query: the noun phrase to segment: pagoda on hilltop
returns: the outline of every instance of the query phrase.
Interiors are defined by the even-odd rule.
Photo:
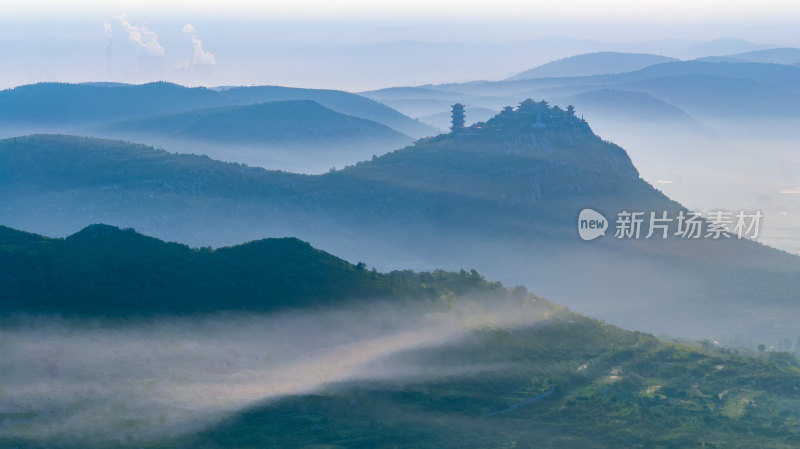
[[[457,103],[452,106],[451,119],[451,133],[457,133],[463,130],[465,125],[465,111],[464,107],[461,103]]]

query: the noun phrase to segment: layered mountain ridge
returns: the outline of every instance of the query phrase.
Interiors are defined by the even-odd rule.
[[[526,100],[518,109],[507,109],[491,119],[451,133],[417,141],[415,145],[323,175],[307,176],[223,163],[199,156],[173,154],[138,145],[62,136],[34,136],[0,141],[4,224],[49,235],[64,236],[94,222],[134,228],[157,237],[198,246],[224,246],[266,237],[295,236],[350,260],[361,260],[380,269],[475,269],[507,284],[536,285],[539,293],[583,312],[628,327],[685,336],[722,338],[749,345],[754,334],[793,338],[794,328],[787,321],[786,307],[793,308],[794,289],[800,268],[796,257],[741,239],[645,239],[647,223],[640,239],[616,239],[612,230],[618,212],[623,210],[674,214],[685,209],[642,180],[623,149],[594,135],[589,125],[568,110]],[[585,207],[602,213],[611,227],[606,236],[590,243],[578,239],[577,216]],[[755,327],[743,326],[759,310]]]

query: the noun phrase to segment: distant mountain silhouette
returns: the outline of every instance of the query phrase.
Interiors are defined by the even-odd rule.
[[[697,43],[682,51],[688,58],[697,58],[716,55],[727,55],[753,51],[763,50],[775,47],[774,45],[764,44],[758,44],[738,38],[729,37],[725,37],[705,42]]]
[[[737,57],[729,56],[708,56],[705,57],[694,59],[694,61],[704,62],[721,63],[744,63],[751,62]]]
[[[601,89],[578,94],[567,98],[560,103],[568,102],[574,104],[582,111],[589,109],[594,111],[620,115],[619,119],[626,119],[651,120],[655,121],[662,120],[692,120],[688,114],[680,109],[645,93],[635,92],[613,89]]]
[[[475,107],[486,109],[493,109],[495,112],[500,109],[499,104],[496,100],[489,98],[482,98],[455,92],[425,87],[396,87],[360,93],[362,95],[387,105],[410,116],[416,117],[423,122],[422,117],[428,117],[428,123],[434,124],[431,120],[431,116],[449,111],[452,104],[457,103],[467,104],[472,111]],[[448,129],[449,125],[442,127],[441,119],[433,118],[438,129]],[[484,117],[485,113],[481,113],[481,120],[489,119],[489,115]],[[486,104],[493,105],[485,108]]]
[[[753,120],[758,123],[774,123],[777,131],[787,134],[791,119],[800,115],[800,66],[756,63],[723,57],[704,60],[670,62],[652,65],[639,70],[624,73],[584,76],[539,78],[497,81],[480,81],[421,86],[414,88],[392,88],[364,93],[410,113],[414,111],[437,109],[442,113],[447,103],[461,102],[470,105],[468,109],[481,108],[497,110],[508,104],[515,104],[522,98],[529,97],[567,104],[576,96],[596,91],[624,91],[647,95],[654,100],[682,110],[700,123],[683,122],[687,127],[675,128],[675,121],[663,122],[652,120],[663,112],[651,101],[648,106],[642,104],[625,109],[610,103],[605,104],[608,114],[589,114],[591,106],[584,110],[590,118],[604,125],[614,120],[613,130],[623,130],[622,135],[636,132],[635,128],[625,133],[625,120],[635,111],[650,112],[634,118],[638,122],[651,121],[650,130],[681,147],[687,143],[679,138],[686,132],[709,135],[708,127],[714,127],[716,132],[728,128],[745,129],[730,121],[745,119]]]
[[[601,89],[585,92],[556,101],[562,104],[572,104],[591,121],[618,123],[633,126],[653,128],[663,127],[671,129],[673,133],[678,130],[683,133],[690,133],[695,136],[714,136],[714,132],[700,123],[683,110],[646,93],[616,89]]]
[[[507,79],[510,80],[518,80],[536,78],[586,76],[592,75],[621,73],[638,70],[656,64],[677,61],[677,59],[654,54],[609,52],[598,52],[578,55],[553,61],[522,72]]]
[[[465,104],[466,100],[454,98],[426,99],[409,98],[407,99],[384,99],[378,100],[392,108],[414,117],[421,121],[421,117],[428,116],[441,112],[449,110],[452,104],[461,102]]]
[[[90,134],[152,144],[183,152],[200,152],[222,160],[241,162],[275,169],[322,172],[333,166],[342,166],[410,144],[412,139],[384,125],[368,120],[338,113],[309,100],[269,102],[251,105],[203,109],[153,116],[105,125],[87,130]]]
[[[716,76],[745,79],[771,83],[784,88],[796,88],[800,73],[795,67],[777,64],[745,63],[719,63],[697,60],[656,64],[635,71],[613,74],[569,77],[536,78],[532,79],[454,83],[426,86],[426,88],[462,94],[481,96],[510,95],[512,91],[517,93],[537,89],[561,86],[579,86],[585,89],[603,86],[607,87],[625,83],[669,76],[697,75]]]
[[[0,91],[0,132],[16,135],[32,132],[56,132],[73,131],[77,128],[103,124],[153,115],[212,107],[242,105],[282,100],[310,100],[315,101],[330,109],[351,116],[372,120],[415,138],[436,133],[434,129],[399,113],[386,106],[358,95],[340,91],[290,88],[273,86],[240,87],[217,90],[202,88],[189,88],[170,83],[160,82],[140,85],[105,83],[70,84],[60,83],[43,83],[28,85]]]
[[[0,91],[0,121],[3,127],[15,126],[24,128],[64,130],[96,123],[105,123],[149,115],[224,105],[231,102],[218,92],[203,88],[189,88],[164,82],[139,85],[93,83],[85,84],[43,83],[21,86],[11,89]]]
[[[791,65],[800,63],[800,48],[786,47],[778,48],[752,51],[729,55],[725,56],[751,62]]]
[[[790,89],[796,89],[800,80],[800,71],[792,67],[773,64],[747,63],[714,63],[698,61],[681,62],[661,64],[648,67],[638,71],[619,75],[613,81],[622,83],[668,76],[701,75],[745,79],[758,82],[763,82]]]
[[[743,78],[708,75],[677,75],[675,76],[666,76],[621,84],[620,88],[644,92],[673,104],[697,116],[746,117],[788,117],[800,115],[800,91],[795,91],[770,83]]]
[[[460,93],[475,98],[492,98],[510,103],[521,96],[531,96],[548,99],[557,99],[601,89],[632,90],[646,93],[660,100],[682,109],[699,120],[701,115],[712,115],[724,118],[748,115],[755,117],[792,117],[800,114],[800,68],[793,66],[774,64],[695,61],[680,61],[653,65],[636,71],[626,73],[577,77],[544,78],[523,80],[446,84],[427,88]]]
[[[449,92],[431,88],[423,87],[413,87],[406,86],[402,87],[394,87],[375,90],[362,92],[359,94],[366,97],[378,100],[394,100],[412,98],[436,100],[447,98],[451,95],[459,95],[455,92]]]
[[[448,112],[453,104],[460,103],[465,105],[468,113],[480,111],[481,120],[486,120],[491,116],[486,116],[491,110],[495,113],[510,104],[515,104],[526,95],[542,98],[537,89],[532,90],[521,83],[513,82],[503,82],[481,81],[454,85],[430,86],[415,88],[392,88],[362,93],[420,120],[424,117],[429,117]],[[576,87],[566,86],[569,95],[586,90],[585,86]],[[565,96],[564,92],[558,92],[558,95],[551,95],[547,98],[559,98]],[[562,89],[559,85],[555,89]],[[449,123],[445,128],[449,130]]]
[[[382,269],[474,268],[508,284],[521,284],[580,311],[635,328],[694,337],[751,338],[757,326],[759,338],[776,338],[795,329],[789,321],[800,265],[796,257],[743,240],[619,240],[609,236],[594,242],[581,242],[576,235],[576,216],[583,207],[597,210],[613,221],[618,211],[670,211],[673,215],[683,208],[640,179],[623,148],[597,138],[587,124],[562,109],[527,103],[523,110],[506,112],[458,133],[438,136],[346,169],[316,177],[261,170],[194,156],[178,155],[120,142],[59,136],[36,136],[0,141],[0,170],[3,224],[50,235],[65,235],[96,221],[135,228],[161,238],[199,245],[224,245],[271,236],[296,236],[347,258],[360,258]],[[776,313],[764,311],[766,301],[775,307]],[[753,310],[762,310],[754,323]],[[717,313],[725,303],[726,315]]]
[[[380,103],[358,95],[342,91],[333,90],[293,88],[278,86],[253,86],[249,87],[239,87],[224,89],[224,94],[242,104],[289,100],[309,100],[314,101],[330,109],[344,114],[367,119],[383,124],[401,133],[417,138],[436,134],[436,130],[430,126],[410,118]]]

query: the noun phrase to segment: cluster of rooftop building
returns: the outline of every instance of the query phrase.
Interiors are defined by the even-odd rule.
[[[557,106],[550,106],[547,101],[542,100],[537,102],[529,98],[519,104],[515,110],[512,106],[507,106],[500,112],[499,117],[510,117],[518,114],[520,115],[529,116],[532,121],[535,113],[535,121],[530,125],[534,128],[543,128],[556,123],[561,124],[573,122],[585,122],[582,118],[578,119],[575,115],[575,108],[569,104],[565,110]],[[464,105],[460,103],[452,104],[451,117],[451,132],[455,134],[464,132],[466,128],[465,125],[465,109]]]

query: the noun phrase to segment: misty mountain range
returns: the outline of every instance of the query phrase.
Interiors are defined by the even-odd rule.
[[[636,117],[651,121],[655,116],[668,127],[687,134],[710,125],[704,122],[699,128],[695,122],[751,118],[789,120],[797,114],[800,97],[796,87],[800,78],[797,66],[776,64],[771,61],[791,61],[793,49],[774,49],[733,55],[727,60],[736,62],[680,61],[647,64],[658,60],[656,55],[605,52],[576,56],[551,64],[580,64],[587,76],[553,76],[490,82],[479,82],[385,89],[362,93],[373,101],[346,92],[269,86],[217,88],[213,90],[189,89],[163,83],[138,86],[97,83],[78,85],[46,84],[20,87],[0,93],[0,112],[8,137],[11,125],[16,129],[12,134],[43,132],[67,132],[94,135],[100,125],[152,115],[228,105],[244,105],[270,101],[297,100],[312,100],[336,112],[377,122],[413,138],[431,135],[445,128],[449,105],[460,101],[475,111],[475,117],[467,116],[469,123],[488,119],[491,110],[495,112],[526,97],[545,98],[553,102],[572,101],[593,121],[622,122]],[[600,114],[593,110],[591,92],[609,90],[652,96],[652,100],[636,103],[626,102],[626,108],[612,107]],[[645,67],[632,71],[606,74],[612,66],[624,71],[620,58]],[[664,106],[676,108],[678,115],[664,116]],[[392,108],[421,119],[428,119],[428,124],[405,117]],[[155,101],[141,102],[143,98],[159,98]],[[385,144],[389,146],[397,144],[390,139]]]
[[[748,241],[664,240],[580,242],[576,236],[576,215],[587,206],[612,219],[620,210],[677,211],[683,208],[640,179],[624,149],[594,136],[588,124],[560,109],[547,108],[543,128],[535,128],[536,112],[509,111],[464,132],[420,140],[414,145],[326,175],[307,176],[218,162],[205,157],[173,154],[134,144],[63,136],[34,136],[1,141],[0,160],[6,225],[50,235],[66,235],[94,222],[133,227],[149,235],[199,246],[223,246],[268,236],[295,236],[352,261],[371,255],[365,262],[381,269],[477,269],[491,278],[511,284],[535,285],[537,291],[578,310],[632,328],[697,337],[715,337],[750,345],[752,338],[794,338],[785,310],[792,307],[800,266],[796,257]],[[757,325],[750,320],[755,309],[760,310]],[[769,303],[759,300],[768,291]]]
[[[655,64],[677,61],[677,59],[653,54],[610,52],[599,52],[579,55],[561,59],[538,66],[508,78],[508,80],[519,80],[537,78],[587,76],[602,74],[624,73],[641,69]]]
[[[88,83],[80,84],[42,83],[17,87],[0,92],[0,116],[6,133],[11,129],[32,132],[62,132],[67,130],[160,114],[212,107],[241,105],[286,100],[310,100],[343,114],[375,121],[412,137],[431,135],[432,129],[381,104],[347,92],[316,89],[304,89],[273,86],[265,86],[209,89],[203,88],[189,88],[169,83],[160,82],[138,85],[111,83]]]
[[[701,60],[739,62],[752,62],[778,64],[791,65],[796,65],[800,64],[800,49],[787,47],[781,48],[773,48],[761,50],[755,50],[747,52],[732,54],[724,56],[714,56],[697,59]]]
[[[521,79],[381,89],[363,94],[266,86],[190,89],[170,84],[38,84],[0,92],[0,122],[7,137],[0,144],[0,446],[24,449],[89,447],[128,448],[321,448],[516,447],[793,448],[800,442],[798,360],[800,333],[796,323],[800,258],[746,239],[680,239],[674,222],[667,227],[668,239],[616,239],[613,226],[622,211],[685,213],[687,208],[643,178],[626,150],[594,133],[594,120],[676,143],[671,134],[708,142],[729,138],[717,126],[755,120],[793,123],[800,103],[800,68],[793,67],[794,49],[774,49],[693,61],[674,61],[652,54],[595,53],[553,62],[526,72]],[[590,207],[610,226],[604,237],[585,242],[578,237],[578,213]],[[450,104],[466,102],[469,126],[434,136],[447,125]],[[693,343],[668,342],[649,333],[703,341]],[[719,161],[742,159],[732,150],[715,155]],[[695,148],[675,146],[674,155],[689,155]]]
[[[400,99],[408,104],[412,100],[429,101],[433,98],[450,102],[460,101],[468,105],[497,109],[527,96],[550,99],[585,93],[600,89],[617,89],[645,93],[695,116],[745,117],[749,114],[771,117],[794,117],[798,112],[798,86],[800,71],[796,66],[775,64],[690,61],[681,61],[656,64],[635,71],[615,74],[523,79],[504,81],[484,81],[467,83],[420,86],[420,90],[411,87],[401,91],[393,90],[392,104],[401,105]],[[364,93],[371,98],[385,99],[387,90]],[[640,113],[646,116],[649,111],[643,108]]]
[[[545,99],[561,106],[574,105],[579,114],[591,122],[594,130],[604,138],[625,146],[646,178],[652,182],[665,180],[664,190],[685,201],[691,199],[692,208],[729,207],[763,207],[765,196],[771,199],[766,205],[773,216],[795,216],[799,211],[788,198],[778,193],[795,187],[797,176],[792,147],[798,135],[794,122],[800,109],[800,69],[792,65],[740,61],[736,62],[681,61],[655,64],[632,72],[583,76],[537,78],[506,81],[480,81],[383,89],[362,94],[442,128],[451,104],[458,102],[466,105],[467,124],[485,120],[488,111],[499,112],[505,105],[513,105],[527,97]],[[764,235],[771,244],[790,250],[800,249],[800,236],[787,231],[798,221],[779,219]],[[603,73],[615,57],[603,62],[604,53],[596,53],[587,62],[595,62],[597,73]],[[770,148],[771,158],[756,157],[766,146]]]
[[[311,100],[271,101],[270,102],[241,106],[200,109],[135,119],[98,126],[89,130],[92,135],[142,142],[180,152],[205,154],[218,159],[295,172],[323,172],[335,166],[348,165],[409,144],[413,139],[377,122],[342,114],[326,108]]]
[[[20,87],[0,92],[0,135],[17,135],[21,133],[60,132],[98,137],[113,137],[160,146],[176,151],[210,155],[219,159],[285,170],[320,173],[336,166],[340,167],[409,144],[414,138],[437,133],[436,129],[407,117],[388,107],[360,96],[340,91],[301,89],[266,86],[207,89],[185,87],[167,83],[132,85],[108,83],[66,84],[45,83]]]
[[[481,81],[380,89],[361,93],[416,118],[432,117],[431,124],[442,127],[441,114],[446,113],[450,104],[461,102],[469,109],[497,111],[526,97],[543,98],[555,103],[571,102],[594,123],[611,124],[661,122],[659,134],[686,134],[702,137],[712,132],[724,133],[737,128],[731,121],[746,119],[759,121],[772,120],[781,123],[792,120],[800,110],[800,75],[795,58],[800,50],[788,48],[755,51],[727,56],[702,58],[698,60],[680,61],[651,54],[602,52],[579,55],[545,64],[508,79],[499,81]],[[596,100],[603,96],[607,97],[606,109],[598,110]],[[471,118],[467,113],[468,124],[484,120],[483,112]],[[608,96],[611,90],[626,98],[616,99]],[[631,102],[632,95],[639,95],[640,101]],[[665,108],[673,109],[670,114],[665,114]],[[610,127],[612,134],[617,127]]]
[[[441,127],[450,103],[465,103],[467,124],[483,120],[483,110],[498,111],[506,105],[514,105],[524,98],[544,99],[562,106],[573,104],[577,112],[589,121],[597,134],[626,148],[644,178],[693,209],[736,208],[762,209],[772,218],[766,223],[762,241],[790,252],[800,251],[800,209],[789,192],[796,190],[799,173],[794,150],[799,135],[796,123],[800,106],[800,73],[797,65],[776,63],[793,60],[794,49],[764,49],[735,58],[725,57],[659,63],[631,72],[608,74],[611,57],[604,63],[602,53],[575,56],[574,60],[596,61],[596,75],[540,78],[510,81],[479,81],[383,89],[362,94],[421,119],[432,117],[431,123]],[[769,62],[748,62],[745,56]]]
[[[760,290],[769,289],[778,302],[788,301],[796,269],[795,258],[742,242],[730,243],[738,257],[726,257],[722,264],[733,271],[746,270],[746,259],[770,268],[760,274],[740,277],[721,292],[711,293],[725,279],[694,272],[692,267],[719,251],[699,245],[674,244],[680,251],[649,242],[608,249],[605,244],[575,247],[574,214],[587,205],[610,214],[635,205],[643,210],[677,210],[681,208],[641,180],[622,149],[593,152],[600,139],[577,125],[566,131],[530,131],[532,116],[510,128],[503,114],[471,129],[477,135],[441,136],[334,173],[313,177],[277,173],[108,142],[43,136],[4,141],[9,192],[23,192],[9,200],[7,225],[51,235],[67,235],[95,221],[133,227],[161,238],[202,246],[228,245],[266,236],[297,236],[352,260],[366,248],[375,249],[372,264],[383,269],[477,268],[491,277],[512,283],[539,283],[540,291],[584,312],[662,333],[671,329],[639,319],[655,303],[673,315],[684,309],[674,301],[717,303],[730,294],[748,303]],[[640,132],[677,143],[679,137],[713,140],[720,135],[703,123],[710,115],[724,120],[788,118],[796,111],[798,69],[788,65],[682,61],[655,64],[636,71],[617,74],[392,88],[364,94],[397,107],[420,100],[422,109],[446,108],[430,117],[442,128],[447,116],[447,103],[467,101],[467,119],[474,108],[484,116],[531,93],[557,99],[559,105],[574,104],[594,122],[640,127]],[[142,141],[163,125],[188,143],[181,146],[171,142],[162,127],[163,147],[173,151],[207,153],[232,162],[252,161],[221,145],[217,154],[189,140],[232,142],[307,139],[315,133],[289,133],[292,127],[262,128],[260,112],[281,105],[317,107],[296,102],[200,109],[160,116],[95,126],[109,135]],[[606,297],[620,296],[626,269],[612,275],[593,272],[592,265],[608,258],[607,250],[638,254],[623,265],[640,274],[637,279],[683,277],[682,292],[647,294],[648,300],[613,311],[590,299],[580,287],[564,282],[564,266],[578,262],[576,272],[602,283]],[[180,95],[242,102],[275,101],[315,94],[317,100],[347,106],[369,104],[383,112],[390,109],[356,95],[337,92],[265,87],[196,90],[161,84],[152,86]],[[711,305],[695,317],[683,320],[685,335],[750,337],[735,324],[749,308],[729,313],[713,332],[704,322],[718,311]],[[237,115],[238,131],[203,125],[204,116],[223,113]],[[786,333],[782,325],[765,316],[761,335]],[[331,120],[350,120],[316,108],[324,116],[307,128],[320,130]],[[672,152],[652,157],[701,157],[676,145]],[[42,88],[70,91],[72,85],[18,87],[22,93]],[[554,250],[559,263],[533,257],[537,252]],[[672,262],[657,261],[642,254],[669,252]],[[352,158],[369,159],[371,143]],[[503,263],[482,255],[507,254]],[[30,118],[42,102],[30,101]],[[575,153],[547,150],[572,147]],[[68,170],[50,173],[50,165]],[[91,91],[104,86],[78,86]],[[644,283],[633,290],[646,291]],[[84,170],[95,165],[94,174]]]
[[[676,61],[656,64],[625,73],[390,88],[363,94],[374,100],[343,92],[262,86],[191,89],[165,83],[137,86],[97,83],[80,85],[46,84],[25,86],[0,93],[0,113],[19,129],[90,129],[97,134],[161,145],[170,151],[209,154],[230,164],[109,141],[53,136],[7,139],[2,144],[6,225],[50,235],[67,235],[95,222],[132,227],[155,236],[199,246],[224,246],[269,236],[296,236],[352,260],[368,248],[375,259],[367,262],[383,269],[477,268],[491,277],[512,283],[537,284],[541,292],[582,311],[627,326],[667,333],[675,328],[641,319],[656,303],[665,316],[681,314],[685,304],[709,304],[695,316],[681,320],[684,335],[750,338],[737,324],[765,289],[779,304],[790,300],[797,265],[793,257],[746,242],[688,244],[684,242],[576,245],[573,222],[578,209],[592,207],[610,216],[621,209],[678,210],[682,207],[642,181],[624,150],[601,140],[580,120],[540,131],[531,128],[534,116],[489,114],[528,95],[557,99],[559,105],[573,104],[594,123],[622,126],[675,143],[670,153],[648,152],[648,157],[690,157],[684,164],[691,166],[701,153],[677,146],[678,138],[715,140],[720,136],[706,120],[791,120],[800,108],[800,69],[790,65],[745,62]],[[441,110],[427,117],[438,127],[445,125],[448,104],[463,100],[481,122],[464,135],[446,135],[418,141],[413,146],[365,161],[404,143],[403,129],[413,139],[432,129],[376,101],[414,112]],[[277,162],[234,151],[257,142],[257,150],[275,157],[276,145],[286,145],[298,160],[315,159],[318,173],[333,165],[326,155],[339,156],[349,147],[351,167],[321,176],[305,176],[257,169],[239,164],[245,162],[276,168]],[[631,288],[642,293],[649,290],[643,279],[660,279],[683,290],[645,294],[646,298],[611,311],[588,295],[599,291],[606,298],[631,296],[622,289],[631,271],[644,283]],[[782,338],[787,331],[778,314],[765,314],[758,334]],[[723,269],[694,271],[709,261],[732,272],[747,271],[749,263],[768,268],[727,281]],[[736,59],[791,60],[791,49],[742,54]],[[570,59],[602,69],[621,55],[602,53]],[[751,304],[728,312],[711,327],[706,323],[726,298]],[[604,286],[588,291],[564,280],[571,270]],[[615,273],[597,272],[593,265],[634,255]],[[659,261],[649,255],[664,253],[670,258]],[[325,146],[340,139],[340,148]]]

